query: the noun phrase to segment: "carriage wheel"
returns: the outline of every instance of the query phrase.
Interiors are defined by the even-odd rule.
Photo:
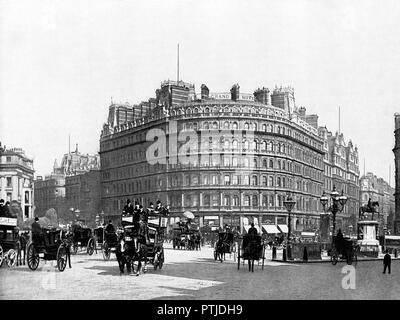
[[[39,255],[34,247],[34,243],[30,243],[27,249],[27,261],[28,267],[32,270],[36,270],[39,264],[39,259],[40,261]]]
[[[62,272],[65,270],[67,263],[67,251],[65,245],[60,245],[57,251],[57,257],[56,255],[57,262],[57,266],[60,272]]]
[[[157,270],[158,265],[159,261],[159,254],[157,253],[156,252],[154,258],[153,262],[154,270]]]
[[[237,255],[238,267],[238,271],[240,268],[240,246],[239,244],[237,251]]]
[[[94,239],[92,238],[90,238],[88,242],[87,248],[87,252],[90,256],[91,255],[94,253],[95,246]]]
[[[17,261],[17,253],[14,249],[10,249],[7,253],[7,255],[6,262],[8,267],[10,268],[15,266]]]
[[[336,249],[333,248],[331,251],[331,261],[332,265],[336,265],[338,261],[338,254],[336,250]]]
[[[102,248],[102,252],[104,260],[109,260],[110,258],[111,252],[109,251],[111,251],[107,243],[108,242],[104,242]]]
[[[4,259],[4,254],[2,246],[0,244],[0,267],[2,266]]]

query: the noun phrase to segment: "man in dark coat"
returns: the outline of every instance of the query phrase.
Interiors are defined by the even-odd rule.
[[[127,199],[126,204],[124,207],[123,211],[123,215],[124,214],[132,215],[133,213],[134,208],[133,207],[131,202],[130,199]]]
[[[390,275],[391,271],[391,257],[389,253],[388,254],[388,250],[385,251],[386,253],[383,260],[384,268],[384,272],[383,270],[384,275],[386,273],[386,269],[388,269],[388,272]]]
[[[42,235],[42,228],[38,221],[39,221],[39,218],[37,217],[35,217],[35,221],[33,222],[31,226],[32,230],[32,239],[34,243],[40,243],[40,239]]]
[[[251,223],[251,227],[249,228],[248,233],[250,235],[257,235],[258,233],[257,229],[254,227],[254,223]]]
[[[6,216],[4,204],[4,199],[0,199],[0,217],[4,217]]]

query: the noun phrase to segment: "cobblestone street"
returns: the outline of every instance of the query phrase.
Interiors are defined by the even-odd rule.
[[[120,275],[114,254],[110,261],[104,261],[100,252],[91,256],[81,253],[72,257],[72,269],[67,269],[61,273],[56,268],[54,263],[41,261],[37,271],[31,271],[26,265],[10,269],[3,265],[0,271],[0,299],[159,299],[331,299],[398,299],[400,295],[399,261],[393,261],[391,275],[382,273],[382,261],[358,262],[356,269],[356,289],[342,289],[342,280],[345,275],[341,273],[345,263],[333,266],[329,263],[297,264],[287,264],[270,261],[270,251],[268,251],[264,269],[255,264],[254,273],[249,273],[246,265],[242,265],[239,271],[232,256],[227,255],[223,263],[213,261],[213,248],[203,247],[201,251],[185,251],[173,250],[170,245],[165,244],[165,263],[162,270],[154,270],[150,265],[147,273],[139,276]]]

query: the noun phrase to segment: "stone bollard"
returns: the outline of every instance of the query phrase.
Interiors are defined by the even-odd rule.
[[[283,261],[287,261],[286,250],[286,248],[284,248],[283,251]]]
[[[277,255],[277,251],[276,246],[273,246],[272,251],[272,259],[275,260]]]
[[[303,257],[303,261],[308,262],[308,253],[306,245],[304,248]]]

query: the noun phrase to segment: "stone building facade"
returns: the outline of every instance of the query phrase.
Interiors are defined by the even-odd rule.
[[[395,138],[395,145],[393,149],[394,154],[395,158],[395,223],[394,230],[396,234],[400,234],[400,114],[396,113],[394,116],[395,120],[395,128],[394,132]]]
[[[66,178],[72,176],[80,175],[92,170],[99,170],[100,162],[99,155],[92,155],[80,153],[77,145],[75,151],[64,154],[60,164],[55,160],[52,173],[44,177],[40,176],[36,177],[34,190],[36,214],[39,216],[44,216],[47,210],[51,208],[55,209],[59,217],[68,222],[74,215],[71,214],[71,205],[66,200]]]
[[[382,178],[377,177],[377,176],[370,172],[360,178],[360,204],[365,206],[368,202],[370,198],[372,202],[379,201],[379,232],[383,234],[384,229],[391,230],[389,231],[393,232],[394,223],[393,219],[395,210],[395,200],[394,196],[395,190]]]
[[[34,213],[33,200],[33,189],[34,175],[33,160],[27,157],[21,148],[12,148],[8,149],[0,144],[0,198],[10,202],[17,202],[21,208],[23,215],[23,219],[25,220],[33,217]]]
[[[319,199],[323,191],[324,173],[324,139],[320,137],[314,118],[313,126],[306,122],[295,107],[293,91],[281,88],[273,93],[279,107],[270,104],[269,90],[259,89],[254,94],[243,94],[236,83],[229,93],[210,93],[207,87],[203,84],[201,100],[187,94],[188,101],[177,104],[167,102],[156,107],[144,118],[114,126],[109,123],[104,124],[100,140],[102,203],[106,215],[118,217],[127,198],[139,201],[145,205],[158,199],[170,205],[172,215],[180,216],[184,210],[191,210],[202,224],[222,225],[226,223],[242,228],[248,222],[282,224],[287,224],[287,213],[282,202],[290,192],[296,201],[296,206],[292,212],[293,230],[318,229],[319,217],[322,210]],[[190,144],[186,143],[189,135],[193,139]],[[186,156],[187,163],[183,163],[181,156]]]

